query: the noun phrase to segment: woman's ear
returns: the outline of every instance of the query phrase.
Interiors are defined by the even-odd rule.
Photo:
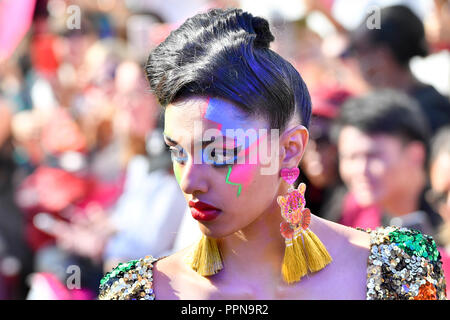
[[[308,142],[309,137],[309,133],[307,129],[302,125],[298,125],[286,131],[280,136],[280,153],[281,163],[282,167],[289,168],[297,167],[303,155]]]

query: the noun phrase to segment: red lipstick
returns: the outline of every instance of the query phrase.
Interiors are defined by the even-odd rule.
[[[221,212],[221,210],[204,202],[200,201],[195,202],[193,201],[189,201],[188,205],[189,205],[191,212],[193,218],[200,221],[210,221],[216,218]]]

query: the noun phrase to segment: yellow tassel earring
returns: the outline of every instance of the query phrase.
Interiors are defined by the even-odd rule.
[[[317,272],[333,261],[324,245],[320,240],[309,228],[311,217],[310,209],[305,208],[306,202],[304,196],[306,188],[305,184],[301,183],[297,189],[290,187],[287,195],[278,197],[277,201],[281,209],[281,214],[284,220],[280,226],[281,233],[285,240],[286,248],[281,270],[283,278],[287,283],[292,283],[298,281],[309,272]],[[281,171],[281,177],[292,186],[299,174],[299,168],[283,168]]]
[[[213,275],[219,272],[223,267],[222,261],[217,240],[203,235],[198,243],[194,246],[192,251],[187,257],[186,261],[190,267],[198,273],[203,276],[208,276]]]

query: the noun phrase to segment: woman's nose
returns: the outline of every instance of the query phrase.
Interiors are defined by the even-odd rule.
[[[188,160],[188,161],[182,170],[181,175],[180,183],[180,187],[183,192],[187,194],[192,194],[196,192],[205,193],[208,191],[207,174],[207,165],[203,164],[195,164],[192,160]]]

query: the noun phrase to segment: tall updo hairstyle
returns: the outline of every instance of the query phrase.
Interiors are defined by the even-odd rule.
[[[311,102],[308,90],[301,76],[291,64],[269,48],[274,38],[270,30],[268,21],[238,9],[213,9],[205,13],[198,14],[187,20],[150,53],[145,69],[151,89],[163,107],[173,102],[193,96],[210,96],[224,99],[233,103],[249,115],[263,116],[272,128],[283,130],[293,116],[299,119],[301,124],[308,128],[311,111]]]

